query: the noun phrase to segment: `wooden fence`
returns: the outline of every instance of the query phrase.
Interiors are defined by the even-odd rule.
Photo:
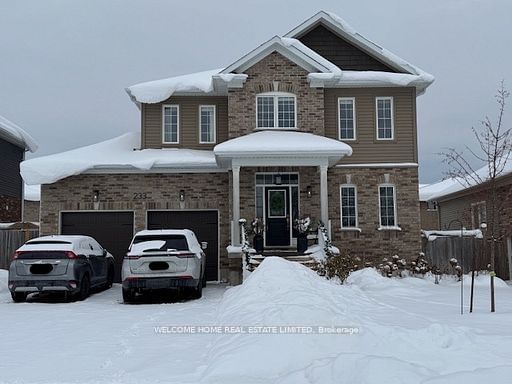
[[[30,239],[38,236],[40,231],[36,229],[24,230],[9,230],[0,230],[0,269],[8,269],[12,256],[16,249]]]
[[[472,270],[487,270],[490,259],[490,244],[486,241],[472,237],[463,237],[462,242],[460,237],[438,237],[432,241],[423,240],[423,251],[429,264],[439,268],[442,273],[453,273],[453,269],[448,261],[452,258],[458,259],[459,265],[463,266],[464,273],[468,273]],[[495,267],[497,275],[501,278],[506,280],[510,278],[509,273],[508,259],[506,247],[505,243],[497,243],[495,254]]]

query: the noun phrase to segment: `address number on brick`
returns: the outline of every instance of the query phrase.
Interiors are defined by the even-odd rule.
[[[133,193],[133,200],[144,200],[149,199],[151,198],[149,193]]]

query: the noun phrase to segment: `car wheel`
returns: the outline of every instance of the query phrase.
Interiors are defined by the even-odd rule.
[[[80,283],[79,300],[84,300],[89,296],[90,290],[90,280],[88,275],[86,273],[82,278]]]
[[[112,287],[113,286],[114,276],[114,268],[115,267],[111,266],[108,271],[106,285],[105,283],[105,288],[108,289]]]
[[[206,273],[204,273],[202,281],[202,286],[203,288],[206,287],[207,281],[206,277]]]
[[[26,301],[27,295],[25,292],[11,292],[11,296],[13,301],[17,303],[24,302]]]
[[[193,288],[192,293],[192,295],[191,295],[193,299],[198,299],[202,297],[202,293],[203,283],[204,278],[202,278],[198,283],[197,287]]]
[[[123,287],[122,291],[123,299],[124,303],[128,304],[129,303],[133,303],[135,299],[135,291],[134,293],[133,289],[124,289]]]

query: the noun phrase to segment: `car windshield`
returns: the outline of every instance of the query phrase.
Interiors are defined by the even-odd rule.
[[[165,243],[158,249],[163,250],[174,249],[179,251],[183,251],[188,250],[188,244],[185,236],[181,235],[145,235],[141,236],[136,236],[133,241],[133,244],[143,243],[141,242],[158,241]]]

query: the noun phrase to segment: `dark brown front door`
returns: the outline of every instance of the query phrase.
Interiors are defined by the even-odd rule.
[[[208,242],[208,247],[204,251],[206,255],[206,277],[208,281],[218,281],[218,274],[219,263],[218,252],[219,247],[218,238],[218,211],[148,211],[147,222],[147,229],[188,229],[194,232],[199,242]]]
[[[289,189],[288,187],[279,187],[265,187],[266,210],[265,214],[266,230],[266,246],[290,246],[290,234]]]
[[[107,249],[114,257],[115,265],[115,282],[121,282],[121,271],[123,259],[127,251],[133,236],[133,225],[134,219],[133,212],[63,212],[61,215],[61,234],[66,235],[83,235],[90,236],[97,240],[103,248]]]

